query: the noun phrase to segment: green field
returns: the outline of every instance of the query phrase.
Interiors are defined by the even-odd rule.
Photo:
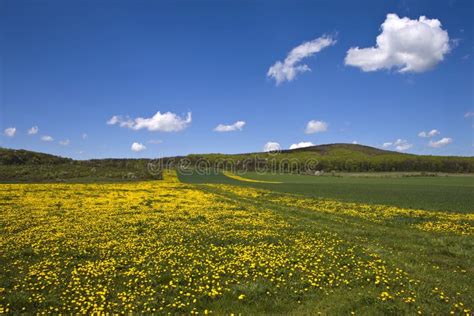
[[[181,177],[195,184],[178,182],[173,172],[167,172],[164,181],[72,184],[68,183],[0,184],[0,265],[5,268],[0,270],[0,313],[23,314],[134,314],[293,315],[351,315],[414,315],[471,315],[473,301],[474,220],[471,214],[437,211],[425,211],[318,199],[302,195],[259,189],[222,175],[203,177],[193,176]],[[404,179],[423,182],[427,179]]]
[[[474,175],[467,173],[445,174],[422,171],[348,173],[330,170],[322,176],[294,174],[222,173],[207,169],[207,174],[197,174],[193,168],[179,171],[164,170],[165,178],[159,182],[148,170],[148,160],[116,159],[85,161],[70,161],[46,155],[7,151],[8,163],[0,166],[0,193],[0,265],[6,269],[0,269],[0,313],[24,314],[61,313],[159,314],[270,315],[348,315],[352,313],[367,315],[471,315],[473,309],[474,243]]]
[[[391,205],[401,207],[431,210],[439,210],[470,213],[474,210],[474,176],[397,176],[387,176],[387,174],[362,177],[358,176],[317,176],[282,174],[277,175],[269,174],[260,174],[249,172],[241,176],[251,179],[266,181],[277,181],[282,183],[278,184],[245,182],[231,179],[220,173],[211,172],[201,175],[193,173],[180,174],[180,180],[189,183],[224,183],[272,190],[278,192],[295,193],[310,197],[336,199],[341,201]]]

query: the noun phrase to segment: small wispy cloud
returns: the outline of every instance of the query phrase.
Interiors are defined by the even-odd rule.
[[[439,148],[444,147],[453,142],[453,139],[448,137],[445,137],[437,141],[430,140],[429,144],[427,145],[433,148]]]
[[[294,149],[303,148],[313,146],[315,145],[311,142],[300,142],[298,143],[292,144],[290,147],[290,149]]]
[[[133,119],[116,115],[112,116],[107,122],[108,125],[119,125],[120,127],[129,128],[134,130],[138,130],[145,129],[149,131],[174,132],[181,131],[188,127],[192,120],[192,116],[191,111],[187,113],[186,117],[181,117],[171,112],[162,113],[158,111],[156,114],[149,118],[144,118],[140,117]]]
[[[39,130],[38,126],[32,126],[32,127],[28,129],[27,133],[29,134],[27,135],[34,135],[38,133],[39,131]]]
[[[246,122],[242,121],[238,121],[234,123],[229,125],[219,124],[216,128],[215,126],[214,131],[219,132],[225,132],[242,131],[244,126],[246,125]]]
[[[273,78],[276,82],[276,86],[286,81],[291,81],[295,79],[298,74],[311,71],[309,66],[301,63],[302,60],[311,56],[319,52],[323,49],[336,43],[336,40],[326,34],[321,37],[304,43],[292,49],[283,62],[282,61],[278,61],[270,67],[267,73],[267,77]]]
[[[8,137],[14,137],[17,131],[18,130],[14,127],[9,127],[4,130],[4,135]]]
[[[464,114],[464,118],[474,117],[474,112],[468,112]]]
[[[397,139],[396,141],[392,142],[387,142],[383,143],[382,147],[385,148],[389,148],[393,146],[397,151],[405,151],[413,147],[413,144],[409,143],[407,140],[401,139]]]
[[[52,137],[48,135],[45,135],[41,137],[41,140],[46,142],[50,142],[54,141],[53,137]]]
[[[148,143],[153,144],[160,144],[164,142],[162,140],[158,140],[152,139],[153,140],[149,140]]]
[[[436,129],[434,129],[428,132],[423,131],[419,133],[418,134],[419,137],[426,138],[432,137],[437,135],[441,133]]]
[[[324,122],[325,121],[312,120],[307,123],[307,125],[305,131],[306,134],[311,134],[316,133],[323,132],[327,131],[328,127],[328,123]]]
[[[68,139],[63,140],[59,141],[59,144],[63,146],[68,146],[70,144],[70,140]]]
[[[408,141],[406,140],[401,139],[397,139],[394,144],[396,150],[399,151],[405,151],[413,147],[413,144],[408,143]]]
[[[83,133],[81,136],[82,139],[84,140],[88,138],[88,134],[87,133]]]

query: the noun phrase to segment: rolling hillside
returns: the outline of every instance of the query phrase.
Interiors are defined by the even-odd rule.
[[[0,165],[19,165],[32,164],[36,165],[41,164],[60,164],[69,163],[73,161],[73,160],[69,158],[65,158],[49,154],[42,153],[25,150],[18,150],[2,148],[0,146]]]
[[[0,182],[45,182],[78,181],[78,182],[111,181],[149,180],[157,178],[148,172],[147,165],[150,159],[95,159],[83,161],[60,157],[53,155],[24,150],[17,150],[0,148]]]
[[[456,157],[416,155],[383,150],[367,146],[350,144],[329,144],[290,150],[284,150],[278,153],[215,154],[194,154],[183,157],[175,157],[163,158],[164,165],[177,166],[185,159],[191,167],[206,168],[225,168],[246,169],[250,171],[272,169],[280,172],[309,173],[323,170],[327,172],[384,172],[401,171],[470,173],[474,173],[474,157]],[[94,181],[103,180],[138,180],[157,179],[148,170],[148,164],[152,159],[105,159],[77,160],[31,151],[0,148],[0,181],[51,181],[74,180]]]
[[[371,156],[387,154],[395,154],[400,155],[411,156],[411,154],[407,154],[398,152],[391,151],[363,145],[355,144],[338,143],[334,144],[326,144],[307,147],[294,149],[290,150],[283,150],[282,153],[288,153],[309,152],[316,153],[322,155],[333,154],[337,154],[337,152],[347,151],[353,153],[360,153]]]
[[[218,161],[232,162],[237,168],[245,162],[247,168],[252,171],[263,166],[273,164],[281,171],[293,173],[296,169],[301,172],[305,172],[305,162],[312,161],[311,171],[317,170],[355,172],[382,172],[401,171],[405,172],[414,171],[437,172],[470,173],[474,172],[474,157],[442,156],[416,155],[390,151],[362,145],[352,144],[328,144],[289,150],[284,150],[278,153],[255,153],[228,155],[220,154],[191,155],[186,157],[194,164],[200,160],[205,159],[213,162]]]

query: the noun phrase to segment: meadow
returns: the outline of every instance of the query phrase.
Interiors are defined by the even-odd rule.
[[[325,198],[255,187],[255,185],[275,186],[279,184],[248,182],[219,175],[198,183],[197,177],[187,177],[196,183],[181,182],[174,171],[169,171],[162,181],[118,183],[78,183],[0,184],[0,265],[0,313],[160,313],[236,315],[255,314],[447,314],[470,315],[474,304],[473,298],[474,216],[472,212],[436,211]],[[222,177],[228,178],[227,183],[220,183]]]
[[[337,173],[334,177],[330,174],[323,176],[318,176],[281,173],[276,174],[268,173],[245,172],[240,177],[251,181],[240,181],[230,178],[219,171],[210,170],[200,173],[185,171],[179,173],[181,181],[188,183],[214,183],[229,184],[270,190],[285,193],[291,193],[314,198],[335,199],[339,201],[389,205],[401,207],[431,210],[438,210],[471,213],[474,211],[474,175],[439,174],[426,175],[419,173],[367,173],[363,174]]]

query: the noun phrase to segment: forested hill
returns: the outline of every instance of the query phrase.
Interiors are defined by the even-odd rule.
[[[145,180],[158,179],[157,175],[149,172],[147,167],[150,159],[107,159],[75,160],[38,152],[0,148],[0,182],[30,182],[53,181],[85,181],[89,182],[98,181],[114,181]]]
[[[416,155],[384,150],[362,145],[346,144],[329,144],[271,153],[223,154],[194,154],[183,157],[171,157],[163,159],[165,163],[172,162],[169,166],[185,165],[191,167],[214,167],[221,168],[231,166],[238,169],[245,168],[250,171],[271,166],[282,172],[310,173],[318,170],[342,172],[408,172],[412,171],[429,172],[474,173],[474,157]],[[98,180],[105,180],[156,179],[156,175],[151,174],[148,165],[151,159],[105,159],[77,160],[31,151],[0,148],[0,181],[31,181],[81,179],[89,181]],[[309,167],[307,161],[311,162]]]
[[[298,170],[302,170],[306,162],[310,160],[317,161],[316,166],[311,167],[318,170],[331,171],[362,172],[372,171],[377,172],[403,171],[448,172],[461,173],[465,172],[474,173],[474,157],[444,156],[418,155],[384,150],[368,146],[353,144],[328,144],[289,150],[283,150],[277,153],[255,153],[228,155],[222,154],[190,155],[186,157],[191,160],[191,165],[203,160],[212,161],[233,161],[237,166],[239,161],[246,164],[246,168],[256,168],[265,163],[275,163],[283,169],[294,168],[295,162],[299,162]]]
[[[2,148],[0,146],[0,165],[14,165],[37,164],[60,164],[72,162],[73,160],[69,158],[65,158],[49,154],[42,153],[25,150],[18,150]]]

